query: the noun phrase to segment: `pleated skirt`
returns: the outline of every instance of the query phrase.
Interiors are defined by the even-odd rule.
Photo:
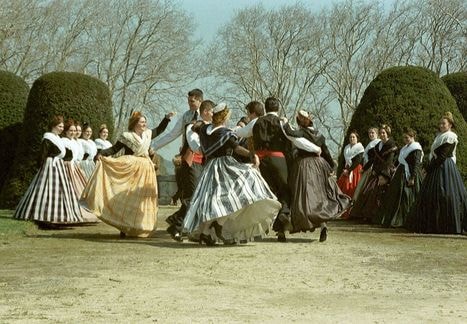
[[[422,183],[419,195],[406,222],[406,228],[411,231],[419,233],[460,234],[467,229],[467,192],[461,176],[454,161],[450,158],[444,161],[442,165],[434,170],[428,173]]]
[[[214,220],[223,227],[222,234],[225,239],[234,242],[251,240],[255,237],[264,235],[269,229],[281,206],[258,170],[247,164],[240,163],[231,156],[225,156],[210,160],[204,168],[197,187],[194,193],[183,224],[184,231],[195,237],[202,233],[217,239],[214,229],[209,227]]]
[[[123,232],[128,236],[139,237],[148,237],[155,231],[156,227],[158,206],[157,201],[157,184],[154,166],[149,158],[126,155],[117,158],[102,157],[83,192],[81,199],[82,205],[95,214],[99,219]]]
[[[77,197],[74,191],[71,180],[66,171],[63,160],[51,158],[48,158],[33,179],[26,192],[20,201],[14,213],[13,217],[17,219],[28,220],[54,224],[72,224],[84,222],[79,206]]]
[[[291,206],[291,220],[293,229],[290,233],[312,230],[323,223],[340,217],[350,205],[351,201],[350,197],[343,193],[338,186],[335,179],[329,176],[331,169],[328,163],[322,157],[305,157],[296,161],[292,169],[290,177],[293,196]]]
[[[404,165],[399,165],[393,178],[392,179],[386,192],[382,198],[380,207],[376,214],[374,221],[377,224],[383,225],[385,227],[403,227],[420,190],[422,179],[420,172],[415,175],[415,181],[414,186],[410,187],[407,186],[407,182],[405,178]]]
[[[78,202],[87,183],[87,179],[84,173],[77,162],[73,161],[65,161],[64,163],[65,169],[71,182],[76,198]],[[100,220],[89,210],[80,205],[81,214],[83,219],[86,223],[96,223]]]
[[[90,179],[94,170],[96,166],[95,162],[91,160],[84,160],[79,162],[79,167],[84,175],[86,180],[86,181]]]

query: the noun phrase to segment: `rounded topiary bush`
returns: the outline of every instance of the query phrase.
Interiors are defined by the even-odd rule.
[[[0,71],[0,153],[0,191],[3,186],[15,155],[17,146],[16,144],[18,140],[29,91],[29,85],[21,78],[12,73],[5,71]]]
[[[451,94],[456,101],[458,107],[465,120],[467,120],[467,72],[457,72],[459,73],[454,73],[446,75],[441,78],[448,88]]]
[[[30,91],[24,116],[22,134],[20,138],[18,152],[12,169],[0,196],[0,205],[4,208],[14,208],[27,188],[38,167],[37,158],[43,133],[47,131],[47,124],[52,115],[62,115],[65,119],[72,118],[77,121],[90,123],[96,133],[100,123],[105,123],[111,128],[113,124],[111,97],[108,87],[98,79],[80,73],[64,72],[54,72],[42,76],[34,82]]]
[[[368,142],[367,129],[372,126],[379,126],[382,122],[390,125],[392,129],[392,136],[399,147],[403,147],[402,134],[404,127],[412,127],[417,133],[417,139],[424,148],[425,153],[428,153],[437,131],[438,122],[444,113],[448,111],[452,111],[456,124],[455,131],[459,137],[459,144],[457,150],[457,163],[465,182],[467,178],[467,125],[459,111],[454,99],[445,85],[437,75],[430,70],[420,67],[408,66],[404,67],[395,67],[384,70],[369,84],[352,118],[349,129],[347,131],[344,145],[348,144],[348,137],[351,131],[355,129],[361,136],[361,141],[365,146]],[[339,160],[339,169],[342,170],[343,160],[342,151]]]

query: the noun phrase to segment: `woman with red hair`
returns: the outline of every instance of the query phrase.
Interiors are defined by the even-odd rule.
[[[163,132],[167,126],[174,113],[168,113],[158,127],[153,129],[147,129],[146,118],[139,112],[134,112],[129,121],[128,132],[124,132],[112,147],[100,151],[96,157],[99,162],[83,193],[82,198],[85,202],[86,207],[92,211],[104,222],[119,229],[122,237],[128,236],[147,237],[155,230],[158,209],[157,200],[157,186],[155,168],[149,156],[149,151],[151,140]]]

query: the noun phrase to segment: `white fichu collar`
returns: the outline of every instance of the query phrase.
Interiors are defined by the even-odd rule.
[[[438,134],[432,144],[430,152],[430,160],[437,157],[435,150],[442,145],[446,143],[454,144],[455,146],[453,152],[453,156],[452,158],[455,163],[456,161],[456,149],[458,141],[458,135],[451,131],[447,131],[442,133],[438,133]]]
[[[376,138],[368,143],[364,150],[364,163],[367,163],[369,159],[368,154],[368,152],[376,146],[381,140],[378,138]]]
[[[357,155],[364,152],[365,150],[363,146],[360,142],[359,142],[352,146],[349,144],[348,143],[344,149],[344,158],[346,162],[346,165],[350,166],[352,163],[352,159]]]
[[[47,132],[43,134],[43,139],[46,139],[50,141],[56,146],[57,146],[60,151],[60,154],[57,156],[55,157],[59,158],[63,158],[65,155],[66,151],[65,146],[61,138],[57,135],[51,132]]]
[[[422,152],[420,162],[423,160],[423,150],[420,144],[419,143],[414,141],[410,144],[406,145],[401,149],[399,154],[398,161],[400,164],[404,165],[404,169],[406,178],[408,180],[411,176],[408,163],[406,159],[410,153],[414,151],[419,150]]]

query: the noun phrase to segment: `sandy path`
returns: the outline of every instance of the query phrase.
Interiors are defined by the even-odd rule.
[[[467,323],[467,236],[422,236],[339,222],[331,224],[328,241],[323,244],[317,242],[318,233],[294,235],[286,244],[277,243],[273,236],[261,241],[230,247],[221,246],[210,248],[187,242],[180,244],[172,241],[162,228],[156,238],[140,240],[118,240],[118,231],[104,224],[59,231],[39,231],[31,228],[23,235],[0,236],[0,322],[24,322],[33,323],[60,322],[91,322],[95,323],[124,322],[138,323],[197,322],[317,322],[321,323],[342,322],[352,323],[431,322]],[[160,213],[162,219],[173,211],[165,207]]]

